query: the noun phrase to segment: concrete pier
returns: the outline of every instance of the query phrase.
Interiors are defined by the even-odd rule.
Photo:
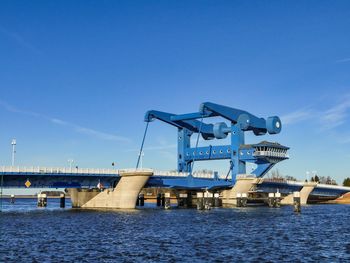
[[[306,205],[307,203],[308,198],[310,194],[316,186],[318,184],[315,182],[305,182],[300,192],[300,204],[302,205]],[[290,194],[281,200],[281,204],[286,205],[293,205],[294,203],[293,197],[294,197],[293,193]]]
[[[229,190],[226,190],[222,191],[222,202],[223,206],[237,206],[237,194],[244,194],[242,193],[248,194],[249,191],[257,184],[258,180],[257,178],[251,175],[240,175],[238,176],[237,177],[236,182],[233,188]]]
[[[78,191],[70,190],[72,202],[73,207],[88,208],[107,208],[130,209],[135,209],[137,199],[140,192],[149,178],[149,177],[153,175],[153,171],[144,169],[145,170],[138,170],[120,171],[121,178],[118,183],[114,189],[105,189],[101,192],[91,191]]]
[[[67,189],[67,192],[70,196],[73,209],[74,208],[80,208],[90,200],[96,196],[101,193],[101,190],[96,188],[94,189],[88,189],[80,188],[82,189],[73,188],[69,188],[71,189]]]

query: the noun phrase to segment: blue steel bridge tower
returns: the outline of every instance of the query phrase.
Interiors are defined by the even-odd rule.
[[[246,163],[248,162],[256,164],[256,169],[251,173],[258,177],[262,177],[277,163],[288,158],[287,151],[289,148],[279,144],[265,141],[255,144],[245,144],[245,132],[251,131],[257,136],[261,136],[267,133],[272,134],[276,134],[280,133],[282,126],[280,118],[276,116],[269,117],[265,120],[245,111],[209,102],[205,102],[200,105],[198,112],[179,115],[160,111],[150,110],[145,115],[145,120],[148,128],[148,123],[156,119],[160,120],[177,128],[178,132],[177,145],[178,145],[177,164],[177,168],[178,172],[188,172],[190,178],[192,175],[193,162],[197,161],[212,160],[220,160],[225,159],[230,160],[230,170],[232,183],[234,183],[237,175],[246,173]],[[232,142],[228,145],[213,145],[202,147],[198,147],[199,134],[205,140],[218,140],[223,139],[230,135]],[[229,127],[225,122],[211,123],[205,123],[203,120],[212,117],[220,117],[229,122]],[[191,135],[197,134],[197,142],[195,146],[191,146]]]

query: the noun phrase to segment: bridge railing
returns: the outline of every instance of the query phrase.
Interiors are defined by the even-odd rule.
[[[175,177],[185,177],[189,175],[189,173],[188,172],[184,172],[168,171],[159,171],[155,170],[154,173],[154,175],[164,176]],[[214,174],[212,173],[205,173],[199,172],[195,172],[191,175],[196,178],[206,178],[210,179],[214,178]]]
[[[162,176],[177,177],[185,177],[190,174],[187,172],[165,171],[161,171],[150,169],[145,168],[137,169],[119,169],[121,170],[113,169],[105,169],[87,168],[51,167],[43,167],[37,166],[27,167],[1,166],[0,171],[2,173],[10,173],[33,174],[78,174],[105,175],[103,174],[110,175],[119,175],[120,172],[132,172],[136,171],[153,172],[154,175]],[[196,178],[201,178],[214,179],[214,173],[195,172],[191,175]],[[219,179],[225,179],[226,175],[219,175]]]
[[[259,157],[259,156],[266,157],[270,157],[285,158],[289,158],[289,156],[286,152],[280,151],[255,151],[253,154],[254,156]]]
[[[139,172],[152,172],[155,170],[148,168],[136,168],[138,169],[133,168],[129,168],[127,169],[119,169],[119,173],[124,173]]]
[[[22,173],[43,174],[113,174],[118,175],[119,171],[116,169],[107,169],[85,168],[79,168],[59,167],[41,167],[39,166],[25,167],[3,166],[1,167],[0,168],[0,172],[5,173]]]

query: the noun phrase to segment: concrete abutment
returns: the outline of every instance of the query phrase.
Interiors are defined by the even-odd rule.
[[[146,183],[148,181],[149,177],[153,175],[153,171],[134,170],[136,171],[120,172],[121,177],[118,183],[114,189],[104,189],[102,192],[98,189],[69,189],[68,191],[71,197],[72,203],[72,207],[87,208],[104,208],[127,209],[133,209],[135,208],[139,193]]]

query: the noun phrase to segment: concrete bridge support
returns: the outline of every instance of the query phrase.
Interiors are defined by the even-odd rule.
[[[243,176],[241,175],[237,177],[236,182],[233,188],[229,190],[224,190],[222,193],[222,205],[225,206],[237,206],[237,194],[241,194],[244,193],[248,194],[249,191],[253,189],[254,186],[258,183],[258,179],[254,177],[248,176]]]
[[[310,194],[316,186],[318,184],[315,182],[305,182],[300,192],[300,204],[302,205],[306,205],[307,203],[308,198]],[[281,204],[286,205],[293,205],[294,203],[294,199],[293,193],[292,193],[285,197],[281,200]]]
[[[117,185],[114,189],[106,189],[102,192],[94,191],[90,191],[83,189],[86,191],[79,191],[79,189],[73,189],[69,190],[70,195],[71,193],[72,205],[73,207],[88,208],[106,208],[129,209],[135,209],[137,199],[140,192],[149,178],[149,177],[153,175],[153,171],[134,171],[126,172],[120,172],[121,179],[119,181]]]

